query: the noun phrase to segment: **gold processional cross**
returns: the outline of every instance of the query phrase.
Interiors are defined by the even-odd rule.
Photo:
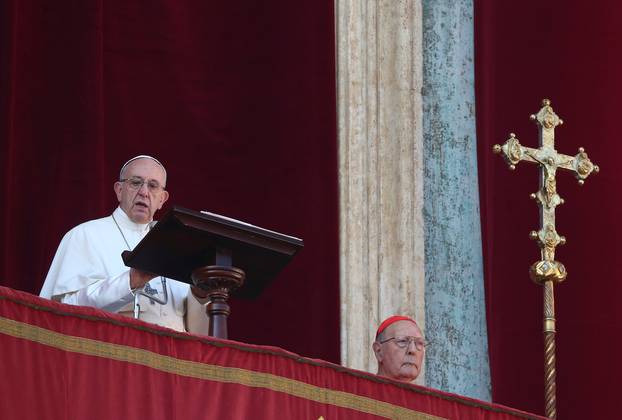
[[[545,413],[548,418],[556,419],[556,403],[555,334],[554,285],[563,281],[566,277],[567,273],[563,264],[555,260],[555,247],[566,243],[565,237],[559,235],[555,226],[555,207],[565,202],[557,193],[555,176],[558,168],[565,169],[574,172],[579,184],[583,185],[584,181],[592,172],[597,173],[600,169],[591,162],[583,148],[579,148],[577,155],[571,156],[558,153],[554,147],[554,133],[555,127],[564,123],[554,112],[548,99],[544,99],[538,113],[529,117],[538,124],[540,148],[536,149],[522,146],[514,133],[502,146],[494,144],[493,151],[497,154],[501,153],[512,171],[521,160],[538,164],[540,169],[540,190],[530,195],[538,204],[540,211],[540,230],[530,232],[530,238],[536,240],[541,250],[541,259],[533,264],[530,269],[530,279],[544,287],[544,317],[543,322],[545,357]]]

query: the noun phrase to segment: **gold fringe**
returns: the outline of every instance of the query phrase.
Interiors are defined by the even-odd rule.
[[[218,366],[178,359],[142,349],[74,336],[66,335],[28,324],[0,317],[0,333],[35,342],[65,351],[115,360],[144,366],[161,371],[187,377],[224,383],[231,383],[256,388],[263,388],[312,401],[344,408],[391,419],[437,420],[442,418],[408,409],[400,406],[345,392],[328,389],[275,375],[237,368]]]

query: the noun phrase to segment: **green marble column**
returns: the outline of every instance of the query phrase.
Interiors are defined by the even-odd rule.
[[[425,273],[426,337],[434,343],[428,349],[426,359],[426,386],[485,400],[491,399],[484,294],[476,148],[474,77],[473,5],[471,0],[423,0],[423,108]]]

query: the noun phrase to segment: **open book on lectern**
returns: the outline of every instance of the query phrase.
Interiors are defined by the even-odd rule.
[[[271,280],[273,280],[303,246],[303,240],[295,237],[259,227],[245,222],[205,211],[195,211],[180,207],[172,207],[132,251],[126,251],[121,256],[128,267],[136,268],[193,285],[191,274],[196,269],[211,265],[230,266],[242,269],[247,275],[242,287],[232,294],[237,297],[250,298],[258,296]]]

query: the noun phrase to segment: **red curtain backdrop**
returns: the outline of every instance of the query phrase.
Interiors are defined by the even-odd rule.
[[[52,2],[31,0],[7,0],[0,2],[0,164],[2,205],[0,209],[0,284],[38,294],[59,241],[66,230],[86,220],[109,215],[116,205],[112,187],[122,163],[132,156],[145,153],[159,157],[169,171],[170,204],[228,215],[260,226],[303,238],[306,247],[256,301],[232,301],[230,337],[244,342],[276,345],[310,356],[339,362],[338,229],[334,32],[333,2],[329,0],[271,1],[122,1],[116,0]]]
[[[622,2],[517,1],[475,0],[477,111],[480,177],[491,370],[494,401],[533,412],[543,413],[543,382],[542,288],[532,283],[528,276],[528,267],[540,257],[536,244],[528,239],[529,231],[539,229],[538,208],[528,195],[538,190],[538,177],[535,165],[520,163],[512,173],[501,158],[491,152],[493,143],[503,143],[513,131],[523,145],[537,147],[537,130],[528,117],[539,110],[542,98],[551,98],[554,110],[565,122],[556,131],[556,150],[573,156],[582,145],[594,163],[600,165],[601,173],[590,177],[582,188],[568,172],[558,171],[558,192],[567,203],[557,208],[557,231],[569,241],[557,249],[556,259],[564,263],[569,273],[566,282],[556,287],[557,339],[557,395],[558,419],[619,418],[619,404],[614,397],[622,370],[622,313],[618,301],[622,291],[622,270],[618,263],[620,257],[617,242],[622,233],[622,205],[618,185],[622,143],[619,138],[620,111],[617,102],[622,93]]]
[[[310,359],[273,347],[248,345],[235,342],[184,334],[90,308],[63,305],[0,286],[0,341],[2,352],[0,365],[0,416],[4,419],[155,419],[376,419],[383,418],[425,420],[441,419],[482,420],[542,419],[527,413],[417,386],[399,383],[367,373],[351,370],[323,361]]]

